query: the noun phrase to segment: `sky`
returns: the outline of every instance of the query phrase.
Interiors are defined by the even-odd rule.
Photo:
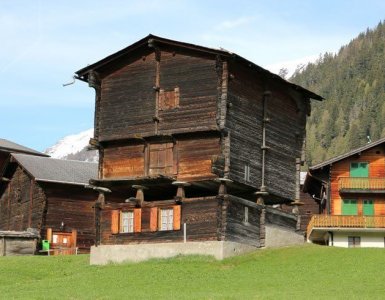
[[[106,1],[70,0],[63,1],[37,0],[0,0],[0,121],[0,137],[42,151],[65,136],[87,130],[93,126],[94,103],[94,90],[81,80],[63,88],[63,84],[71,82],[74,72],[132,44],[150,33],[167,38],[214,48],[221,47],[244,57],[263,67],[275,72],[284,67],[294,70],[296,65],[316,59],[321,53],[334,52],[368,28],[372,28],[385,18],[385,0],[350,1],[340,0],[294,0],[206,1],[160,0],[126,1],[110,0]]]

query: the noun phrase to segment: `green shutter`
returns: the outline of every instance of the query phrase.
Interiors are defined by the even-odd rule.
[[[363,200],[363,215],[371,216],[374,215],[374,205],[373,200]]]
[[[344,199],[342,203],[342,215],[357,215],[358,213],[357,204],[357,200]]]
[[[368,163],[366,162],[353,162],[355,163],[351,163],[350,170],[350,177],[368,177],[369,175]]]

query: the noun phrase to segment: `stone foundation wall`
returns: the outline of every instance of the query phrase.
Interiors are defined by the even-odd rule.
[[[116,245],[101,245],[97,247],[91,246],[90,264],[95,265],[104,265],[109,263],[138,262],[154,258],[168,258],[180,255],[207,255],[212,256],[219,260],[229,257],[257,250],[258,248],[252,246],[234,242],[222,241],[209,241],[205,242],[170,243]]]

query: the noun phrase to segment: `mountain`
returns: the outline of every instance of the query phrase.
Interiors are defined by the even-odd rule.
[[[59,141],[54,145],[46,149],[44,152],[54,158],[70,160],[78,160],[90,162],[98,162],[98,152],[95,150],[87,150],[90,138],[93,137],[93,128],[84,131],[77,134],[71,135],[65,137]]]
[[[348,151],[385,136],[385,24],[380,22],[376,28],[367,30],[356,37],[349,44],[341,47],[337,54],[325,53],[314,63],[310,63],[305,67],[296,71],[290,79],[290,81],[305,87],[326,98],[323,102],[313,101],[312,106],[312,112],[307,124],[307,144],[306,153],[308,165],[312,165]]]

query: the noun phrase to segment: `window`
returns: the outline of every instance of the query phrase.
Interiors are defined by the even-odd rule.
[[[250,223],[249,222],[249,209],[246,205],[244,208],[244,218],[243,222],[246,224]]]
[[[117,210],[111,210],[111,234],[128,233],[132,233],[141,232],[141,220],[142,208],[135,208],[127,211]]]
[[[121,222],[120,231],[121,233],[125,233],[134,232],[134,215],[133,211],[129,211],[127,212],[121,212]]]
[[[244,179],[246,182],[250,182],[250,168],[249,164],[246,164],[245,167],[244,175]]]
[[[179,87],[175,87],[174,90],[168,91],[163,90],[165,89],[160,89],[159,94],[159,110],[167,110],[179,107],[179,100],[180,96]]]
[[[343,199],[342,202],[342,215],[356,215],[358,214],[357,201],[358,200],[347,199]]]
[[[360,237],[358,236],[349,236],[348,239],[348,246],[349,248],[353,248],[360,247]]]
[[[164,175],[171,174],[176,174],[176,161],[174,158],[174,143],[163,143],[161,144],[148,144],[148,152],[149,152],[147,157],[148,161],[148,175],[156,175],[160,174]]]
[[[162,231],[173,230],[173,226],[174,218],[173,209],[171,208],[167,209],[160,209],[160,230]]]
[[[369,164],[366,162],[352,162],[350,166],[350,176],[353,177],[368,177],[369,175]]]

